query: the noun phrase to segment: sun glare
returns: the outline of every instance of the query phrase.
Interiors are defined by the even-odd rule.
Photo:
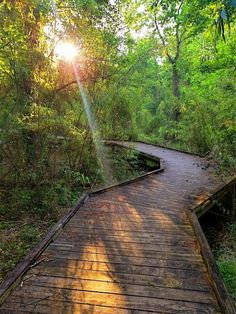
[[[55,51],[55,55],[58,59],[62,59],[71,62],[75,59],[78,53],[78,48],[71,43],[69,42],[59,42],[55,48],[54,53]]]

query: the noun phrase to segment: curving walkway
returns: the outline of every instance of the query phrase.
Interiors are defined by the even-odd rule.
[[[61,232],[28,269],[18,285],[8,297],[0,308],[0,313],[138,313],[235,313],[218,273],[214,273],[215,265],[208,265],[206,258],[210,253],[208,247],[204,249],[204,236],[197,234],[199,230],[193,217],[188,214],[189,209],[193,208],[205,200],[220,186],[225,182],[214,174],[214,165],[204,158],[160,147],[135,142],[133,146],[138,150],[151,155],[160,157],[164,164],[164,172],[150,175],[139,181],[92,194],[66,224]],[[119,143],[127,146],[131,144]]]

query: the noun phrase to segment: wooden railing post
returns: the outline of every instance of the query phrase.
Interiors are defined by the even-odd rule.
[[[232,216],[233,220],[236,219],[236,183],[234,182],[233,181],[232,188],[232,201],[231,199],[232,204],[231,207],[232,205]]]

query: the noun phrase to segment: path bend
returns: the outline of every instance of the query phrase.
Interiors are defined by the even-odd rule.
[[[42,252],[33,263],[33,267],[28,267],[19,284],[6,299],[0,308],[1,313],[136,313],[236,313],[218,273],[214,274],[215,265],[209,266],[203,253],[204,239],[199,238],[188,212],[209,197],[218,188],[227,182],[228,178],[224,180],[215,174],[215,163],[200,157],[169,149],[142,143],[129,143],[115,142],[124,146],[131,146],[142,152],[161,158],[164,164],[164,172],[150,175],[140,180],[99,193],[92,194],[73,215],[57,236]],[[206,248],[208,255],[210,248]]]

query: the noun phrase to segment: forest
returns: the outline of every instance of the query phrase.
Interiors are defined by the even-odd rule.
[[[236,0],[34,0],[1,0],[0,5],[0,205],[0,252],[1,280],[9,271],[76,200],[85,190],[102,185],[105,181],[102,166],[105,161],[102,141],[114,139],[152,143],[200,154],[214,159],[218,165],[216,170],[231,174],[235,173],[236,163]],[[219,264],[229,283],[229,288],[236,301],[236,267],[236,250],[232,235],[236,236],[235,224],[230,226],[232,240],[229,245],[234,250],[229,259],[220,256]]]

